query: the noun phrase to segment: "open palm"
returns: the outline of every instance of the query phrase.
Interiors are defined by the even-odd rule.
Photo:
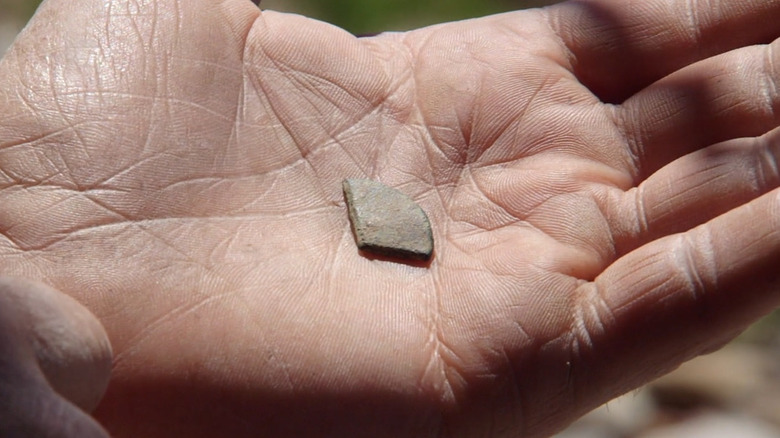
[[[683,1],[589,1],[361,39],[326,24],[296,16],[259,11],[246,0],[148,2],[48,0],[0,65],[0,232],[1,272],[39,279],[77,298],[96,314],[109,333],[115,353],[113,380],[96,416],[116,437],[317,436],[534,436],[548,434],[602,402],[719,345],[778,303],[778,279],[770,265],[780,250],[777,156],[780,146],[779,49],[767,44],[780,35],[780,1],[740,1],[691,11]],[[435,241],[433,261],[421,266],[365,257],[355,249],[340,185],[349,176],[376,179],[413,197],[431,218]]]

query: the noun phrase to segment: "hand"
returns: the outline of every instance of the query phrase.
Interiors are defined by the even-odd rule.
[[[111,350],[105,331],[90,312],[71,298],[42,285],[14,278],[0,278],[0,436],[5,438],[56,437],[109,438],[104,430],[86,413],[95,408],[107,386],[111,367]]]
[[[48,0],[0,64],[1,272],[36,278],[84,302],[106,327],[115,352],[112,382],[95,415],[114,437],[385,436],[544,436],[563,427],[579,415],[701,353],[718,347],[780,302],[776,261],[780,253],[780,196],[776,163],[780,141],[780,42],[780,0],[745,0],[692,9],[687,1],[586,1],[362,39],[325,24],[292,15],[258,11],[248,0],[124,2],[120,1]],[[369,177],[404,191],[427,211],[435,233],[435,255],[429,266],[413,266],[361,257],[351,235],[340,184],[345,177]]]

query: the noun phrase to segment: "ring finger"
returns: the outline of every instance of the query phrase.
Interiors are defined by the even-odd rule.
[[[610,224],[618,257],[645,243],[663,236],[686,231],[750,201],[780,186],[780,173],[777,168],[780,157],[780,127],[760,137],[734,139],[699,150],[676,160],[652,175],[637,187],[626,192],[618,189],[608,189],[607,217],[614,218]]]

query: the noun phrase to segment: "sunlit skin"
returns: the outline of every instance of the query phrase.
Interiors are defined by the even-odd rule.
[[[113,437],[538,437],[560,430],[586,411],[724,343],[780,302],[777,262],[780,252],[780,129],[780,1],[591,0],[364,38],[312,19],[257,9],[249,0],[47,0],[0,64],[0,273],[40,281],[80,301],[105,328],[113,348],[113,373],[105,396],[93,415]],[[367,257],[356,250],[340,185],[344,178],[371,178],[410,195],[429,215],[436,244],[431,262],[422,266]]]

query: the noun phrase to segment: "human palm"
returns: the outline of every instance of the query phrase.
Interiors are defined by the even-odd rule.
[[[40,279],[84,303],[106,327],[115,352],[112,382],[96,416],[114,436],[536,436],[553,432],[586,410],[724,342],[779,301],[771,265],[779,250],[777,172],[772,165],[779,149],[777,88],[780,51],[748,44],[770,42],[780,34],[780,2],[762,0],[695,11],[694,25],[680,19],[684,2],[584,2],[360,39],[328,25],[296,16],[258,11],[249,1],[103,2],[48,0],[1,64],[0,169],[3,183],[0,260],[3,273]],[[367,257],[356,250],[340,186],[346,177],[367,177],[392,186],[414,198],[430,217],[435,240],[434,259],[423,266]]]

